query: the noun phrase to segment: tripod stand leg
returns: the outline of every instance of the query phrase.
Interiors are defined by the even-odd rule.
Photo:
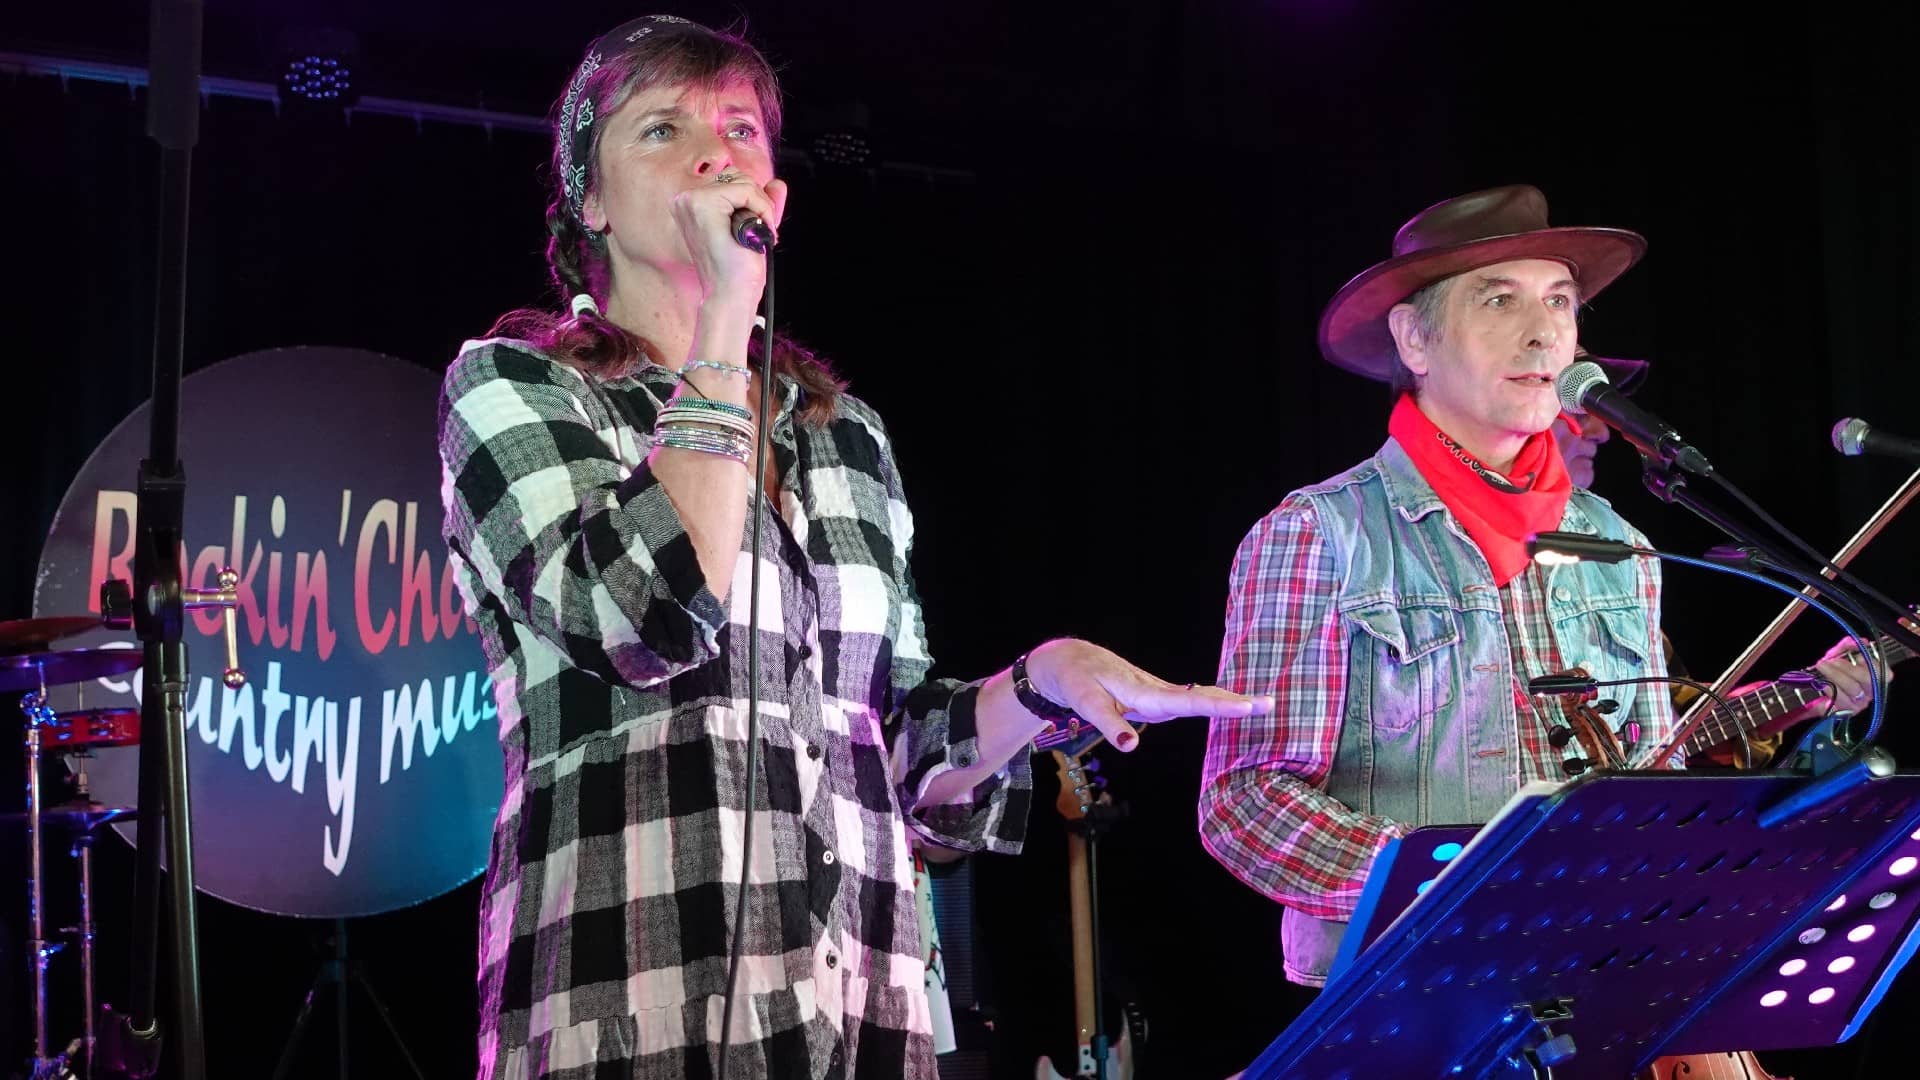
[[[347,956],[346,925],[344,918],[335,918],[333,969],[337,979],[336,1008],[337,1030],[337,1064],[339,1080],[350,1080],[349,1059],[349,1004],[347,990],[347,977],[350,972]]]
[[[425,1080],[425,1075],[412,1056],[390,1014],[363,974],[351,964],[347,949],[347,927],[343,918],[335,921],[335,960],[343,979],[339,1001],[340,1080],[349,1080],[347,1064],[347,1007],[346,980],[359,987],[391,1035],[409,1069],[418,1080]]]
[[[336,1013],[337,1035],[336,1060],[339,1080],[349,1080],[349,984],[359,987],[387,1029],[412,1075],[419,1080],[425,1080],[426,1076],[402,1038],[389,1012],[363,974],[351,964],[347,943],[347,927],[344,918],[334,919],[331,955],[323,962],[296,1018],[293,1029],[273,1074],[273,1080],[285,1080],[296,1050],[311,1019],[317,997],[324,989],[332,988]]]
[[[293,1027],[272,1075],[273,1080],[285,1080],[299,1045],[314,1011],[316,1000],[323,990],[330,986],[335,989],[336,1006],[341,1015],[345,1015],[343,987],[338,978],[336,963],[328,960],[318,971],[297,1015]]]
[[[386,1008],[369,983],[358,970],[351,970],[350,975],[353,981],[365,994],[392,1037],[394,1043],[412,1074],[419,1080],[426,1080],[425,1073],[415,1060]]]

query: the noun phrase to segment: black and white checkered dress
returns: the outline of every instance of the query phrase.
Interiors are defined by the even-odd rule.
[[[446,376],[439,418],[446,528],[470,614],[478,620],[498,702],[507,779],[481,905],[481,1078],[710,1077],[714,1071],[743,825],[750,545],[745,538],[727,604],[710,593],[672,501],[645,463],[653,419],[676,385],[674,372],[648,365],[632,377],[592,381],[517,341],[469,342]],[[933,679],[907,559],[913,529],[884,427],[866,405],[846,397],[824,430],[793,422],[791,382],[772,436],[785,487],[762,505],[761,749],[752,868],[730,1070],[740,1077],[934,1077],[907,827],[959,849],[1017,852],[1023,835],[1032,779],[1023,754],[961,803],[903,815],[931,776],[973,763],[975,685]]]

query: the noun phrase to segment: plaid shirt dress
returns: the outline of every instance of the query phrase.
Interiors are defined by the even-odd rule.
[[[744,826],[750,542],[745,535],[727,602],[712,595],[670,497],[646,464],[652,421],[676,387],[676,373],[652,364],[619,379],[590,379],[519,341],[469,341],[445,377],[439,417],[446,533],[469,614],[477,620],[499,707],[506,782],[482,898],[479,960],[481,1080],[713,1077]],[[771,440],[785,483],[762,504],[760,767],[730,1073],[783,1078],[936,1077],[907,828],[953,848],[1015,853],[1021,845],[1032,784],[1026,755],[1018,755],[962,801],[905,814],[934,775],[975,763],[975,685],[927,678],[930,661],[907,559],[913,530],[885,427],[864,403],[842,396],[833,419],[818,431],[793,422],[796,386],[786,380]]]

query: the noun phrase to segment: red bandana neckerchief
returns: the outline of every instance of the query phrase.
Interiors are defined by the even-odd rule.
[[[1395,404],[1388,430],[1489,561],[1496,584],[1504,586],[1525,569],[1530,559],[1524,544],[1531,534],[1559,528],[1573,486],[1550,429],[1528,438],[1515,460],[1511,477],[1487,468],[1432,423],[1408,393]]]

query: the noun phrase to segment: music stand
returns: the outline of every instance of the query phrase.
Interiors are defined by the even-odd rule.
[[[1834,1044],[1855,1034],[1920,941],[1920,775],[1901,773],[1867,781],[1770,829],[1759,824],[1766,812],[1810,783],[1803,775],[1657,772],[1596,774],[1566,785],[1530,784],[1454,854],[1462,829],[1415,830],[1375,872],[1349,933],[1360,941],[1317,999],[1245,1072],[1243,1077],[1342,1080],[1377,1076],[1626,1076],[1665,1055]],[[1410,890],[1416,897],[1395,917],[1391,914]]]

